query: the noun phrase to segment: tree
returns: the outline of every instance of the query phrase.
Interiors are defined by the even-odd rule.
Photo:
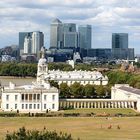
[[[84,96],[84,89],[83,85],[79,85],[81,84],[76,82],[70,86],[70,90],[71,94],[75,97],[79,97]]]
[[[65,83],[61,83],[60,86],[60,96],[63,97],[69,97],[71,95],[70,92],[70,87]]]
[[[89,97],[90,96],[95,96],[96,95],[94,86],[92,85],[88,84],[84,86],[84,90],[85,96]]]
[[[105,96],[105,92],[106,94],[104,86],[100,85],[101,86],[96,86],[96,92],[98,96]]]
[[[59,89],[59,87],[58,82],[57,82],[53,80],[49,80],[50,86],[55,87]]]

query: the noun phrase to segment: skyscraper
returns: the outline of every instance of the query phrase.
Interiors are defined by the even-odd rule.
[[[76,31],[76,24],[72,23],[64,23],[63,26],[63,47],[66,48],[77,48],[78,40],[78,35]]]
[[[128,57],[128,34],[126,33],[113,33],[112,36],[112,57],[115,59],[127,59]]]
[[[25,35],[24,42],[24,54],[31,54],[32,42],[32,38],[29,33],[26,37]]]
[[[91,43],[92,31],[91,33],[92,30],[91,25],[81,25],[78,27],[79,39],[79,47],[81,48],[90,49],[91,47]]]
[[[123,48],[121,49],[125,48],[124,49],[128,48],[128,34],[126,33],[113,33],[112,36],[112,49],[115,48]]]
[[[44,36],[42,32],[38,31],[34,31],[32,34],[32,48],[31,52],[32,54],[36,54],[40,52],[38,51],[40,51],[42,46],[44,46]]]
[[[63,23],[63,30],[64,34],[66,32],[76,32],[76,24],[74,23]]]
[[[77,48],[77,47],[78,43],[77,45],[78,41],[78,36],[77,32],[65,32],[63,37],[64,43],[64,48]]]
[[[52,21],[50,31],[50,47],[53,48],[61,48],[63,45],[63,27],[62,22],[58,19],[56,19]]]
[[[33,33],[29,32],[19,32],[19,45],[20,55],[24,53],[24,41],[25,37],[29,35],[30,34],[31,35]]]

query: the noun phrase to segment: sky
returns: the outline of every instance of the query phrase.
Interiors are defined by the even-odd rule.
[[[0,48],[9,45],[14,44],[18,44],[18,33],[26,31],[38,31],[38,30],[43,32],[45,36],[45,47],[49,49],[50,27],[51,22],[55,18],[59,18],[62,22],[67,23],[76,23],[78,27],[78,25],[84,24],[88,24],[92,25],[92,48],[111,48],[111,43],[112,33],[129,33],[129,48],[135,48],[135,54],[140,54],[140,0],[0,0]]]

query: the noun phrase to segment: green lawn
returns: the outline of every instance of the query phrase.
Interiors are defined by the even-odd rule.
[[[81,140],[140,140],[140,117],[128,117],[114,118],[116,117],[106,119],[105,117],[101,118],[97,118],[89,117],[91,118],[85,117],[68,117],[62,118],[64,117],[53,118],[37,117],[39,118],[31,117],[17,117],[11,118],[1,117],[0,120],[0,140],[3,139],[7,131],[11,132],[12,131],[16,130],[20,127],[24,126],[28,129],[43,129],[44,126],[49,130],[63,131],[64,132],[71,133],[74,138],[76,138],[80,137]],[[112,125],[112,129],[108,129],[108,125],[109,126]],[[120,129],[117,129],[118,124],[120,127]]]
[[[123,114],[136,114],[136,112],[134,110],[130,109],[72,109],[70,110],[66,110],[63,112],[68,113],[92,113],[90,112],[97,114],[109,113],[110,114],[122,113]]]

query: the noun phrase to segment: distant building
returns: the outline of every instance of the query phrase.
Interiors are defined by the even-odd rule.
[[[26,37],[25,35],[24,42],[24,54],[31,54],[32,44],[32,40],[31,36],[27,35]]]
[[[35,32],[20,32],[19,35],[19,42],[20,56],[24,54],[29,54],[27,55],[34,54],[35,54],[38,59],[39,59],[40,55],[39,57],[39,50],[40,50],[43,45],[44,47],[44,34],[42,32],[38,31],[33,31]]]
[[[87,49],[82,48],[81,50],[80,48],[80,53],[82,57],[83,58],[87,57],[90,58],[88,57],[93,58],[95,59],[91,59],[91,60],[95,60],[96,57],[96,59],[101,60],[108,60],[112,59],[112,52],[110,48],[99,48],[93,49],[95,48]]]
[[[127,49],[128,47],[128,34],[126,33],[113,33],[112,36],[112,49],[116,48]]]
[[[134,49],[129,49],[128,46],[128,34],[126,33],[113,33],[112,36],[112,57],[115,59],[134,59]]]
[[[111,59],[112,58],[111,55],[111,49],[107,48],[99,48],[97,49],[87,49],[87,57],[97,57],[99,59],[105,59],[103,60],[107,59]]]
[[[23,53],[24,53],[24,45],[25,37],[27,36],[31,36],[32,34],[32,32],[19,32],[19,43],[20,55]]]
[[[9,45],[11,46],[7,46],[5,47],[0,49],[0,56],[2,57],[3,54],[3,59],[1,60],[5,60],[6,57],[7,61],[9,56],[10,60],[15,60],[13,61],[18,60],[19,60],[19,49],[18,45]]]
[[[78,27],[79,39],[79,47],[81,48],[90,49],[91,47],[91,42],[92,34],[92,30],[91,25],[81,25]]]
[[[38,59],[40,58],[39,53],[40,50],[43,45],[44,47],[44,34],[43,33],[39,31],[36,31],[32,33],[32,47],[31,52],[32,54],[36,54]]]
[[[53,48],[61,48],[63,45],[63,27],[62,22],[58,19],[56,19],[52,21],[50,31],[50,47]]]
[[[72,23],[63,23],[63,47],[66,48],[66,47],[69,48],[77,48],[78,42],[78,33],[76,31],[76,24]]]
[[[78,41],[78,36],[77,32],[65,32],[64,35],[64,48],[77,48],[77,47],[78,43],[77,45]]]
[[[63,23],[63,30],[64,34],[66,32],[76,32],[76,24],[74,23]]]

